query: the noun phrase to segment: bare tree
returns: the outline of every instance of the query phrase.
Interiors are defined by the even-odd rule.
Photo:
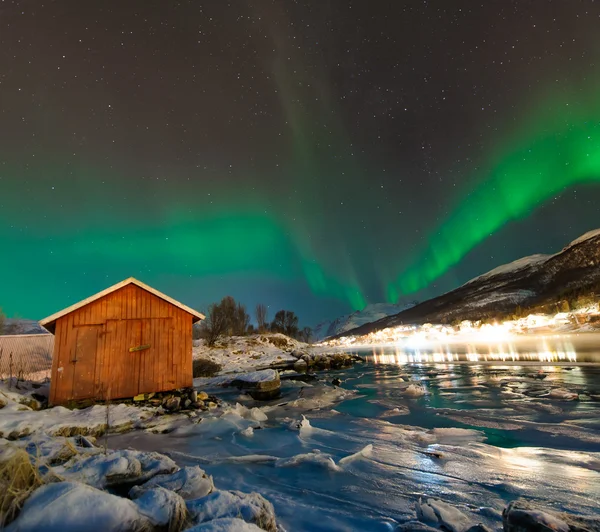
[[[246,311],[245,306],[240,303],[236,303],[233,297],[227,296],[222,299],[220,303],[214,303],[209,306],[208,314],[201,327],[201,335],[206,339],[209,346],[213,346],[220,335],[244,335],[247,333],[250,317]]]
[[[300,330],[298,335],[300,340],[306,343],[310,343],[312,335],[312,330],[310,327],[306,326],[301,330]]]
[[[268,322],[268,310],[265,304],[260,303],[256,305],[255,312],[257,323],[259,333],[260,332],[265,332],[267,328]]]
[[[207,315],[202,325],[204,331],[204,335],[209,346],[213,346],[218,338],[227,332],[227,317],[220,304],[213,303],[209,307]]]
[[[271,331],[283,333],[291,337],[296,337],[298,334],[298,318],[293,311],[281,310],[275,314],[275,317],[271,325]]]
[[[5,314],[3,313],[1,309],[0,310],[0,334],[1,336],[4,332],[4,331],[6,320]]]

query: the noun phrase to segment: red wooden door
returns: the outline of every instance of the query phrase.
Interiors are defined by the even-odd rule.
[[[73,366],[73,381],[71,398],[77,400],[89,398],[93,398],[95,394],[95,373],[98,339],[99,334],[102,330],[102,325],[96,326],[80,326],[75,328],[75,347],[71,352],[73,357],[68,363]]]

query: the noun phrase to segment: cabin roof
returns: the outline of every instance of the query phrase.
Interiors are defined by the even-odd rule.
[[[54,332],[54,326],[56,321],[62,317],[91,303],[129,284],[133,284],[145,290],[171,304],[185,311],[193,316],[193,323],[201,320],[205,318],[203,314],[181,303],[138,280],[131,277],[112,286],[58,312],[50,316],[43,319],[39,323],[51,332]]]

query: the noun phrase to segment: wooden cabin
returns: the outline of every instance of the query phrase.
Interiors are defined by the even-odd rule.
[[[86,400],[108,400],[132,397],[142,393],[165,391],[192,386],[192,324],[203,319],[203,315],[133,278],[129,278],[43,320],[39,323],[55,335],[51,376],[50,403],[55,405]]]

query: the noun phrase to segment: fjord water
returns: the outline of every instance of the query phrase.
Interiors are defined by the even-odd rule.
[[[454,346],[453,353],[446,349],[445,356],[457,354],[457,361],[426,362],[436,351],[405,352],[392,348],[363,352],[367,361],[348,370],[320,373],[321,380],[310,384],[285,381],[281,398],[260,409],[268,418],[258,422],[259,415],[236,409],[218,418],[182,426],[168,434],[135,433],[113,438],[113,446],[130,446],[167,452],[182,465],[199,465],[213,475],[217,488],[259,492],[271,500],[284,527],[289,530],[393,530],[397,524],[415,519],[415,503],[421,498],[436,498],[456,506],[475,523],[482,522],[494,530],[501,530],[501,511],[509,501],[523,497],[553,509],[598,515],[600,495],[600,350],[591,349],[589,334],[582,343],[570,337],[567,359],[563,359],[564,339],[544,339],[546,349],[542,354],[515,347],[509,361],[482,360],[486,350],[478,348],[479,362],[473,356],[472,346]],[[264,405],[234,391],[223,391],[223,399],[251,407]],[[339,390],[328,384],[335,377],[343,380]],[[262,427],[249,432],[241,433],[249,426]]]

